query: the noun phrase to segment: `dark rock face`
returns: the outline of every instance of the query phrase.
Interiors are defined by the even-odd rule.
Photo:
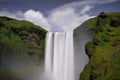
[[[82,24],[81,26],[77,27],[74,31],[74,56],[75,60],[74,58],[75,65],[74,63],[75,71],[75,80],[79,80],[79,73],[82,72],[82,71],[84,67],[87,63],[89,59],[85,52],[85,44],[90,41],[92,40],[94,32],[92,31],[91,27],[88,27],[88,25]]]
[[[10,73],[9,73],[11,69],[14,69],[18,67],[28,66],[39,65],[43,63],[44,55],[45,38],[46,33],[47,31],[38,26],[35,25],[27,21],[21,21],[13,19],[6,17],[0,17],[0,80],[13,80],[9,78],[10,75]],[[14,80],[15,80],[19,80],[15,78]],[[7,76],[8,78],[6,78]]]
[[[120,71],[120,62],[119,64],[120,58],[120,26],[119,21],[120,13],[118,12],[119,13],[115,12],[117,13],[102,13],[97,17],[93,19],[91,19],[86,22],[88,22],[87,24],[93,25],[97,25],[92,27],[91,27],[95,33],[92,41],[88,42],[86,45],[86,52],[90,59],[88,63],[81,74],[80,75],[80,80],[120,80],[120,75],[119,77]],[[91,24],[91,20],[95,22],[93,22]]]

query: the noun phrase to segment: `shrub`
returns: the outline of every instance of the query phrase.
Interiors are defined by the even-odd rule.
[[[106,18],[108,16],[104,13],[106,12],[101,12],[99,16],[99,17],[104,18]]]
[[[111,21],[110,25],[114,27],[116,27],[120,25],[120,21],[117,19],[115,19]]]

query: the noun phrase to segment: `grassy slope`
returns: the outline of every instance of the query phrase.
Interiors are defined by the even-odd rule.
[[[0,17],[0,47],[1,51],[0,49],[1,53],[3,52],[4,45],[6,49],[7,47],[13,51],[14,52],[19,52],[24,51],[22,52],[26,53],[30,55],[35,54],[43,55],[44,51],[44,45],[46,30],[45,30],[38,26],[36,26],[33,24],[29,22],[25,21],[21,21],[5,17]]]
[[[97,17],[89,20],[82,24],[85,25],[87,25],[92,29],[96,32],[95,33],[94,37],[92,41],[87,43],[86,46],[86,52],[90,59],[84,70],[81,74],[80,76],[81,76],[80,80],[120,80],[120,75],[119,77],[120,71],[120,40],[120,13],[118,12],[114,13],[102,13]]]
[[[6,17],[0,17],[0,80],[5,78],[6,76],[4,78],[4,72],[5,74],[5,75],[9,73],[7,72],[6,72],[9,67],[8,65],[19,66],[19,65],[23,66],[24,65],[29,66],[29,63],[31,66],[31,63],[39,64],[41,59],[42,61],[44,57],[44,47],[46,30],[42,29],[42,28],[31,23],[27,21],[17,20]]]

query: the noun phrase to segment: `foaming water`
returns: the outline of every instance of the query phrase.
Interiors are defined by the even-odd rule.
[[[74,75],[74,55],[73,40],[73,31],[68,31],[66,32],[48,32],[46,36],[46,48],[45,52],[46,50],[45,57],[45,73],[53,79],[51,80],[75,80]]]

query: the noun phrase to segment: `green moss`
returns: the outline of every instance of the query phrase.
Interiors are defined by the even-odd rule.
[[[32,58],[33,55],[37,55],[39,56],[39,60],[42,59],[43,59],[44,51],[45,40],[45,36],[47,31],[42,28],[39,26],[37,26],[30,22],[21,20],[16,20],[11,18],[5,17],[0,17],[0,54],[1,58],[0,56],[1,64],[3,60],[2,61],[2,56],[6,56],[7,53],[7,55],[10,54],[12,56],[14,56],[14,54],[18,55],[22,55],[26,56],[26,55]]]
[[[45,40],[45,36],[47,31],[42,28],[39,26],[37,26],[30,22],[22,20],[17,20],[10,18],[4,16],[3,18],[1,15],[0,20],[0,80],[22,80],[15,76],[10,75],[9,70],[9,66],[10,68],[12,64],[13,66],[11,67],[18,67],[22,66],[22,67],[26,66],[30,66],[43,64],[44,52]]]
[[[80,79],[78,80],[90,80],[91,75],[90,77],[91,71],[91,69],[89,64],[88,64],[84,67],[86,67],[82,73],[80,75]]]
[[[91,57],[95,51],[95,47],[93,43],[94,42],[88,42],[86,45],[86,53],[89,57],[90,59]]]
[[[119,65],[120,59],[120,25],[119,23],[120,13],[116,13],[118,12],[114,13],[101,13],[98,17],[94,18],[94,19],[92,23],[88,20],[86,25],[91,24],[89,25],[93,25],[97,24],[95,25],[97,26],[91,27],[95,33],[93,40],[93,41],[87,43],[86,46],[86,52],[90,59],[88,63],[84,69],[85,70],[81,73],[81,77],[80,80],[119,80],[120,78],[119,76],[120,72],[120,63]],[[86,24],[84,23],[83,23],[84,25]],[[94,21],[95,20],[97,21]]]

